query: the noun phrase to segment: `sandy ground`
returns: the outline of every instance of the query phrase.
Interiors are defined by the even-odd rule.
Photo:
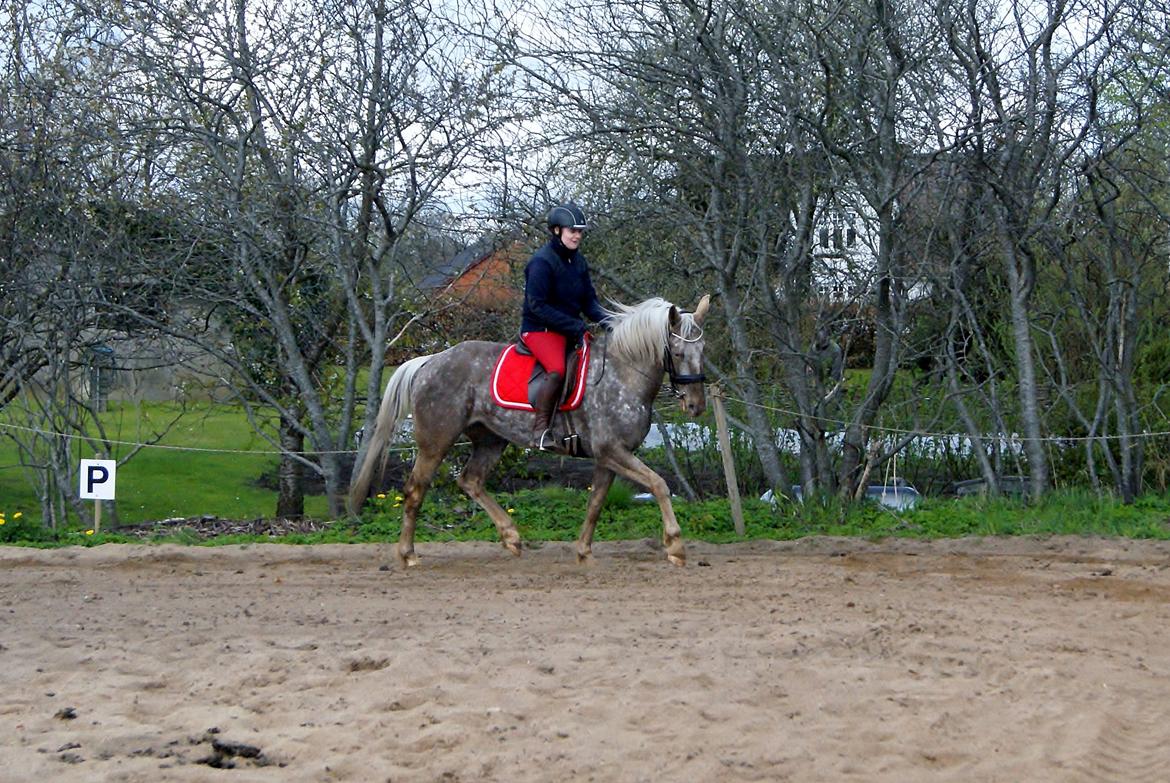
[[[718,546],[691,543],[687,568],[671,568],[653,542],[601,543],[594,567],[577,567],[568,545],[544,545],[515,560],[492,544],[421,544],[418,570],[380,570],[385,548],[366,546],[212,548],[120,545],[46,552],[0,547],[0,780],[5,781],[716,781],[1165,781],[1170,768],[1170,544],[1055,537],[910,543],[826,539]]]

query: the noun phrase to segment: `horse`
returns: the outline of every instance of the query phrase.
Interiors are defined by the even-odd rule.
[[[706,402],[702,364],[704,341],[702,325],[710,305],[705,294],[691,314],[658,297],[631,306],[616,304],[607,309],[607,331],[587,368],[585,396],[571,418],[578,436],[577,455],[594,460],[591,492],[575,549],[578,563],[591,563],[594,529],[609,488],[617,474],[646,488],[656,500],[663,518],[663,543],[669,563],[685,566],[685,548],[666,482],[633,453],[649,432],[653,404],[666,373],[683,410],[694,418],[704,413]],[[438,465],[462,436],[471,442],[471,453],[456,482],[493,520],[505,548],[518,557],[521,553],[520,536],[509,514],[485,491],[485,480],[509,443],[530,446],[533,412],[504,408],[494,401],[489,385],[495,364],[506,344],[467,340],[438,353],[415,357],[400,365],[387,382],[366,450],[357,457],[349,494],[349,510],[356,515],[367,499],[376,464],[384,472],[389,446],[399,423],[412,412],[417,455],[404,489],[402,528],[394,551],[402,568],[419,565],[413,541],[418,511]]]

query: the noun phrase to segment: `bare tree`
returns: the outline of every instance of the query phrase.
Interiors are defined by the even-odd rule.
[[[1164,41],[1151,48],[1144,32],[1163,11],[1140,3],[1109,8],[1099,22],[1107,27],[1096,32],[1097,45],[1084,51],[1081,70],[1086,88],[1087,139],[1077,163],[1075,199],[1071,199],[1059,252],[1062,285],[1055,286],[1053,314],[1066,317],[1052,320],[1047,332],[1051,381],[1084,432],[1086,470],[1093,486],[1099,487],[1097,456],[1107,465],[1113,491],[1125,502],[1132,502],[1141,491],[1144,449],[1142,408],[1135,373],[1144,327],[1167,286],[1167,214],[1165,210],[1165,143],[1155,140],[1160,123],[1157,92],[1170,65]],[[1090,412],[1079,387],[1094,378],[1096,394]]]
[[[808,32],[821,73],[824,95],[821,113],[803,115],[815,129],[828,155],[844,168],[844,181],[862,204],[857,215],[868,223],[873,252],[866,301],[873,314],[874,347],[871,373],[863,396],[852,412],[843,433],[843,455],[837,472],[841,491],[846,497],[859,493],[874,460],[884,463],[901,445],[874,450],[868,435],[890,393],[901,361],[908,325],[908,294],[920,276],[910,260],[905,226],[899,224],[900,209],[927,169],[931,139],[928,118],[938,99],[936,87],[938,71],[937,36],[925,8],[915,2],[872,1],[820,8]]]
[[[118,368],[114,349],[126,336],[115,305],[130,296],[123,284],[140,269],[129,260],[149,253],[154,215],[129,199],[141,177],[140,159],[119,145],[110,83],[117,71],[99,45],[110,40],[110,27],[74,4],[45,3],[13,4],[7,7],[11,46],[3,66],[3,123],[0,140],[2,238],[0,244],[0,351],[4,357],[0,394],[13,427],[6,428],[40,497],[42,517],[50,527],[63,522],[71,512],[85,519],[87,512],[76,499],[76,459],[97,454],[115,458],[112,439],[99,415]],[[162,437],[171,420],[139,434],[146,443]],[[125,464],[137,449],[122,447],[116,457]]]
[[[128,4],[120,19],[131,39],[119,48],[141,75],[137,90],[158,98],[157,112],[141,129],[166,141],[159,160],[199,217],[203,243],[218,250],[219,264],[189,277],[186,298],[206,302],[228,334],[216,342],[199,335],[200,345],[233,370],[228,378],[264,433],[265,410],[277,415],[279,435],[272,440],[283,454],[278,515],[303,514],[301,471],[307,467],[323,476],[332,514],[342,514],[343,453],[351,449],[354,412],[361,398],[374,416],[385,348],[402,327],[395,271],[399,241],[425,207],[439,196],[492,121],[491,69],[475,53],[445,38],[444,19],[423,6],[374,0],[362,4],[328,3],[307,7],[240,0],[219,8],[150,1]],[[368,367],[368,386],[359,394],[358,369]]]
[[[561,5],[549,12],[547,21],[587,14],[592,21],[587,38],[574,38],[571,46],[514,28],[508,35],[513,64],[522,71],[535,95],[556,96],[553,110],[543,116],[565,178],[567,165],[580,191],[595,187],[627,224],[639,224],[647,240],[657,227],[663,230],[643,268],[655,276],[636,283],[645,293],[661,293],[672,272],[695,276],[693,287],[710,278],[722,306],[736,372],[726,379],[736,395],[748,401],[747,414],[757,451],[770,484],[788,485],[759,383],[766,369],[753,359],[758,354],[749,337],[752,302],[743,300],[743,285],[751,288],[760,237],[773,240],[784,219],[770,208],[777,187],[767,176],[753,177],[751,161],[767,166],[774,153],[758,136],[762,120],[756,117],[764,76],[729,5],[711,7],[685,2],[652,4],[610,3],[600,6]],[[623,278],[630,282],[634,270],[626,268]],[[531,28],[540,31],[546,22],[536,22]]]
[[[900,199],[919,171],[908,165],[925,141],[919,121],[931,82],[937,36],[924,36],[930,18],[888,3],[775,2],[758,5],[681,2],[559,6],[553,15],[588,16],[593,21],[587,36],[562,49],[556,41],[528,40],[512,59],[540,91],[557,93],[574,112],[554,118],[562,146],[577,145],[578,182],[620,198],[627,222],[656,226],[672,272],[713,284],[725,317],[730,371],[723,380],[745,404],[745,418],[768,483],[785,489],[790,483],[777,449],[777,418],[768,411],[778,401],[796,408],[802,484],[854,494],[867,468],[868,435],[889,393],[901,356],[907,292],[913,281],[896,223]],[[849,410],[841,391],[846,324],[863,318],[874,337],[874,371],[863,399]],[[818,248],[821,231],[850,235],[834,245],[870,243],[870,257]],[[845,425],[844,461],[834,463],[827,436]],[[781,398],[766,391],[779,380],[786,394]]]

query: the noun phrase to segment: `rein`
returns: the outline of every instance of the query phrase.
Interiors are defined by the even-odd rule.
[[[602,357],[601,370],[597,378],[594,382],[594,386],[599,385],[604,377],[607,365],[609,336],[607,332],[606,338],[602,341]]]

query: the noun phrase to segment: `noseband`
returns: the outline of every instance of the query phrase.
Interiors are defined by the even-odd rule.
[[[670,349],[668,341],[664,348],[664,366],[670,380],[672,393],[680,399],[683,395],[678,386],[705,382],[705,375],[701,372],[697,374],[678,374]],[[672,335],[687,343],[697,342],[703,338],[703,334],[701,330],[695,338],[688,338],[672,333]]]

